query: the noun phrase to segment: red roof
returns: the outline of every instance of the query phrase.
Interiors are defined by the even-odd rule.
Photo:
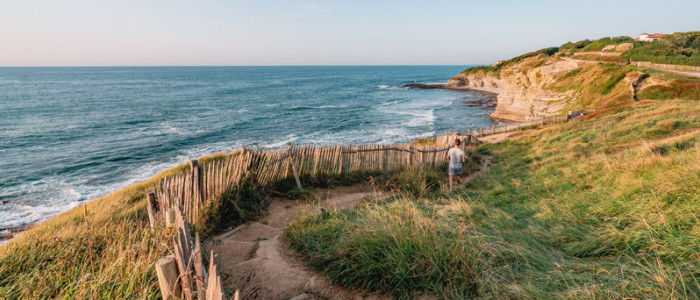
[[[636,41],[637,41],[641,40],[638,38],[633,39]]]
[[[640,35],[650,35],[647,33],[643,33]]]
[[[649,37],[653,38],[655,37],[659,37],[659,38],[663,36],[665,34],[658,33],[656,33],[649,36]]]

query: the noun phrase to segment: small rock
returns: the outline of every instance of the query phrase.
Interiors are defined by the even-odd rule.
[[[291,300],[306,300],[310,299],[310,296],[308,294],[304,293],[302,294],[301,294],[290,299]]]

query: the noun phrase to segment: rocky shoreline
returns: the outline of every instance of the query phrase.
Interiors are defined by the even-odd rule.
[[[448,84],[433,84],[415,83],[410,84],[405,84],[401,86],[405,88],[422,89],[439,89],[458,90],[479,92],[489,94],[497,95],[503,91],[503,89],[496,87],[476,87],[460,86],[456,86]]]
[[[467,107],[478,107],[483,110],[489,107],[497,107],[497,97],[499,92],[500,94],[500,89],[486,88],[458,87],[452,87],[447,84],[436,84],[414,83],[402,85],[401,87],[405,88],[418,89],[441,89],[454,90],[475,92],[483,94],[487,97],[474,100],[464,101],[463,105]]]

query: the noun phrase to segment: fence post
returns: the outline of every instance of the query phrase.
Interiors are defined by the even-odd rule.
[[[202,186],[202,175],[197,160],[191,160],[190,165],[192,174],[193,188],[193,194],[196,196],[192,198],[198,198],[198,201],[195,201],[195,203],[200,204],[204,201],[204,196]]]
[[[290,145],[290,150],[289,150],[291,155],[290,158],[293,171],[296,183],[297,186],[300,191],[303,190],[299,177],[296,166],[294,158],[295,154],[293,150],[293,145],[294,144]]]
[[[178,274],[175,257],[173,255],[169,255],[157,260],[155,266],[162,296],[164,300],[179,299],[182,297],[182,292],[180,287],[177,283],[178,279]]]
[[[155,227],[156,220],[155,209],[155,193],[152,192],[147,194],[147,210],[150,226],[152,232]]]
[[[166,227],[173,227],[174,225],[175,214],[175,210],[172,208],[171,208],[165,211],[165,223]]]

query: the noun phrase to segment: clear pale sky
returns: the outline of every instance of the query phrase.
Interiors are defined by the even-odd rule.
[[[700,30],[700,0],[635,1],[599,0],[569,1],[508,1],[504,0],[462,1],[393,1],[373,0],[340,1],[302,0],[298,1],[266,0],[245,1],[201,0],[1,0],[0,5],[0,66],[105,66],[232,65],[358,65],[485,64],[500,59],[507,59],[526,52],[571,41],[621,35],[635,36],[642,32],[659,33]]]

